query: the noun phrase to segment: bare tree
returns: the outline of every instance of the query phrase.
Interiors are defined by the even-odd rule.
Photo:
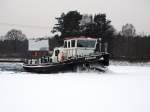
[[[128,24],[124,25],[123,24],[122,31],[122,35],[126,37],[135,37],[136,33],[135,27],[131,24],[126,23]]]

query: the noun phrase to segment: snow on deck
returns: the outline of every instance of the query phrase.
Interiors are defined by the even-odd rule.
[[[107,73],[95,73],[91,72],[85,73],[69,73],[49,74],[43,75],[45,74],[32,74],[24,72],[0,71],[0,112],[150,112],[150,71],[149,66],[130,66],[110,65]]]

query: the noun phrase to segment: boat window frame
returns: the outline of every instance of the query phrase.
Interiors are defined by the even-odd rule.
[[[67,48],[67,41],[64,41],[64,48]]]
[[[82,48],[95,48],[95,46],[97,42],[96,40],[81,40],[77,40],[77,47]],[[92,46],[79,46],[79,42],[85,42],[83,41],[87,42],[85,41],[89,42],[87,41],[91,42],[89,41],[93,42],[92,41],[94,42],[94,45]]]
[[[68,43],[68,48],[72,47],[71,46],[71,42],[70,41],[66,42]]]
[[[55,49],[55,56],[59,56],[58,55],[60,51],[58,48],[56,51]]]
[[[76,40],[71,40],[71,47],[76,47]]]

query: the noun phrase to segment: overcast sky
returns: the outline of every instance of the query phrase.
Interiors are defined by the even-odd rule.
[[[62,12],[67,12],[71,10],[77,10],[82,14],[87,13],[85,14],[106,13],[108,19],[112,20],[112,25],[119,31],[124,24],[128,23],[132,23],[135,27],[137,31],[137,33],[140,33],[145,32],[146,34],[150,34],[150,0],[0,0],[0,35],[5,35],[7,31],[13,28],[19,29],[23,31],[22,32],[26,34],[28,38],[46,36],[46,35],[50,35],[50,31],[56,22],[55,17],[59,17]]]

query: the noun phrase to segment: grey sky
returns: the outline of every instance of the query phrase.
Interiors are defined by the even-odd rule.
[[[146,34],[150,34],[150,12],[149,14],[150,8],[150,1],[148,0],[0,0],[0,35],[4,35],[7,31],[13,28],[19,29],[23,31],[28,37],[28,38],[33,37],[41,36],[50,35],[50,31],[56,22],[55,17],[59,17],[62,12],[67,12],[71,10],[77,10],[81,12],[81,14],[85,14],[106,13],[108,19],[112,20],[112,24],[118,31],[121,30],[122,25],[128,23],[132,23],[135,27],[137,31],[137,33],[140,33],[145,32]],[[11,24],[20,24],[23,26],[13,25],[8,25],[8,23]],[[40,28],[35,28],[37,26]]]

